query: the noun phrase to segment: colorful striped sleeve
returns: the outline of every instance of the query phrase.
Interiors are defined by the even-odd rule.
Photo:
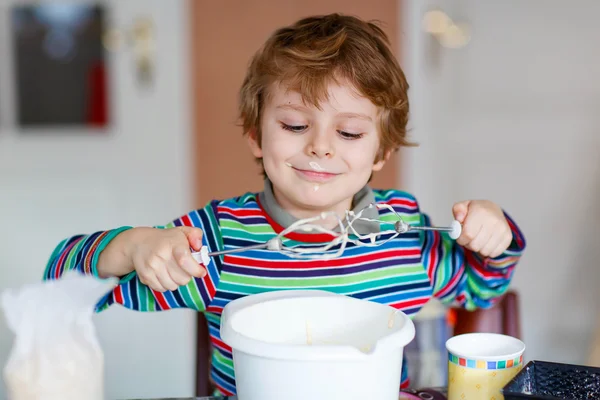
[[[133,310],[140,311],[160,311],[178,308],[189,308],[199,311],[204,311],[214,297],[219,280],[221,267],[221,261],[219,257],[214,257],[206,268],[208,273],[204,278],[194,278],[188,284],[173,291],[161,292],[155,291],[140,282],[135,271],[125,276],[121,277],[117,286],[103,298],[99,302],[96,307],[96,311],[101,311],[116,303]],[[98,276],[96,267],[99,254],[116,235],[132,227],[123,227],[118,229],[93,233],[89,235],[77,235],[66,239],[59,244],[52,254],[46,268],[44,279],[58,279],[65,272],[69,270],[76,270],[86,274]],[[156,226],[156,228],[165,229],[180,226],[190,226],[197,227],[203,230],[203,245],[208,247],[209,251],[215,251],[223,249],[222,240],[215,210],[216,210],[216,201],[202,209],[191,212],[164,226]]]
[[[510,216],[505,213],[508,222],[513,234],[513,239],[508,249],[501,256],[494,258],[483,258],[479,255],[459,245],[445,233],[429,231],[422,235],[422,249],[423,261],[434,289],[434,296],[447,305],[459,306],[471,310],[491,307],[501,295],[505,293],[510,283],[516,266],[526,245],[524,236]],[[427,215],[421,214],[421,224],[430,225],[430,220]]]

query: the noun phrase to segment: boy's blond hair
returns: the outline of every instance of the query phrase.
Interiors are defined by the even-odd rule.
[[[356,90],[379,108],[379,126],[381,145],[376,161],[382,160],[386,153],[411,144],[406,140],[406,128],[409,110],[407,93],[408,85],[404,74],[391,50],[388,36],[374,22],[366,22],[355,17],[336,14],[315,16],[302,19],[290,26],[278,29],[255,54],[251,61],[239,95],[239,113],[244,133],[255,132],[259,144],[261,139],[261,114],[271,85],[280,83],[301,94],[305,103],[319,107],[319,103],[328,97],[327,87],[332,81],[338,83],[350,82]]]

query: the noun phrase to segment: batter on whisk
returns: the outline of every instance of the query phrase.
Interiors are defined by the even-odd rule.
[[[231,353],[219,338],[219,325],[222,308],[233,299],[265,291],[306,288],[327,290],[391,306],[413,316],[432,297],[470,309],[490,306],[507,288],[525,245],[523,234],[498,204],[488,200],[464,200],[447,209],[462,226],[462,233],[454,241],[447,232],[408,230],[394,237],[394,223],[400,220],[411,226],[431,226],[429,218],[420,208],[415,196],[393,188],[372,188],[369,184],[372,175],[383,169],[393,151],[411,144],[406,135],[408,116],[408,83],[390,48],[388,38],[378,25],[349,16],[335,14],[305,18],[274,32],[252,58],[239,93],[239,117],[251,152],[264,169],[264,189],[257,193],[244,193],[229,199],[213,201],[164,225],[153,227],[123,227],[70,237],[58,244],[49,261],[44,278],[52,280],[71,269],[104,277],[117,276],[121,283],[97,306],[100,311],[115,303],[134,310],[153,311],[185,307],[207,313],[213,345],[212,376],[216,394],[231,395],[237,393]],[[339,236],[330,233],[350,212],[361,215],[348,234],[351,240],[335,242]],[[217,255],[201,266],[189,251],[204,248],[211,253],[243,248],[242,252]],[[276,246],[291,244],[297,252],[322,250],[322,257],[294,257]],[[308,217],[318,227],[309,231],[285,231]],[[408,385],[405,361],[403,365],[403,386]],[[282,241],[269,241],[282,233]],[[220,173],[210,169],[198,173]],[[266,242],[274,245],[264,249]]]

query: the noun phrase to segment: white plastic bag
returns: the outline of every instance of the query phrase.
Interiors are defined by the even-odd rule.
[[[16,335],[10,355],[4,370],[4,376],[9,400],[100,400],[104,398],[103,384],[104,378],[104,359],[92,320],[95,305],[101,297],[115,286],[116,280],[103,280],[73,272],[68,272],[61,279],[26,285],[19,289],[6,291],[2,296],[2,304],[9,327]]]

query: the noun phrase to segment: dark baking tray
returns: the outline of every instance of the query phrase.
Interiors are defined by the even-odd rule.
[[[528,362],[522,369],[503,389],[505,400],[535,399],[544,400],[563,400],[600,399],[600,368],[577,365],[556,363],[536,360]]]

